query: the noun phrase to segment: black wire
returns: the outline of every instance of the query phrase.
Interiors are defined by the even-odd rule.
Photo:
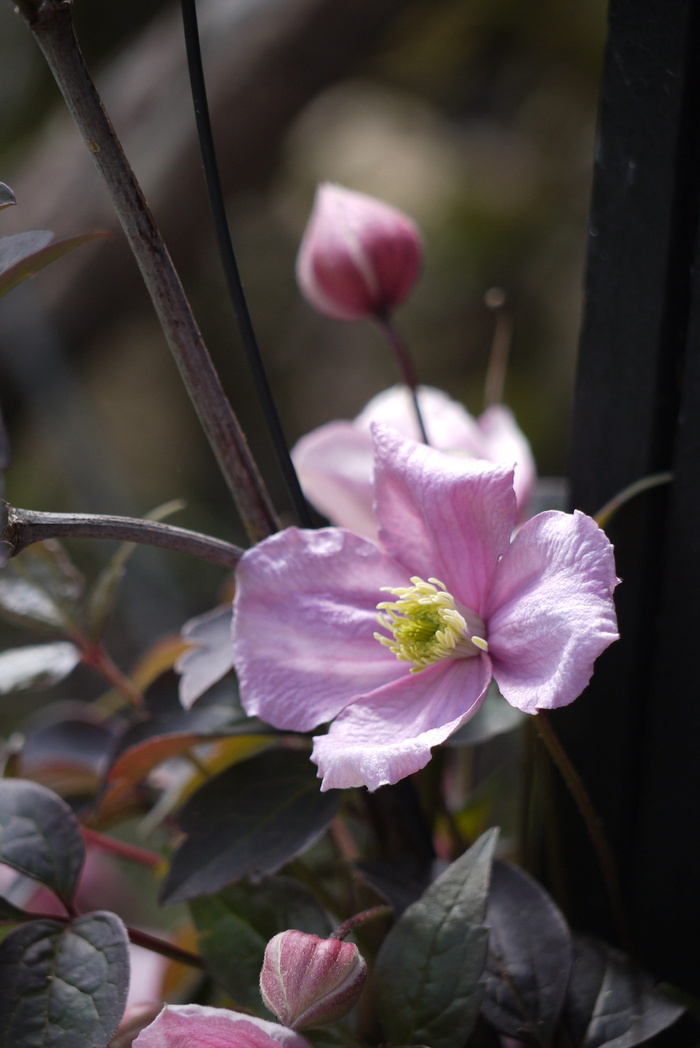
[[[313,527],[310,510],[302,492],[263,363],[249,312],[231,239],[225,208],[215,151],[205,85],[196,10],[196,0],[182,0],[182,14],[190,82],[202,160],[222,266],[246,354],[285,483],[299,523],[305,527]]]

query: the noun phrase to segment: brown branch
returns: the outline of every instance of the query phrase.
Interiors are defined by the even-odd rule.
[[[239,510],[243,522],[252,541],[257,541],[276,531],[278,524],[269,497],[251,455],[244,435],[227,399],[199,331],[178,276],[140,188],[128,163],[85,64],[73,30],[70,0],[23,0],[21,10],[50,68],[111,197],[113,205],[138,265],[180,373]]]
[[[7,524],[1,538],[12,547],[12,557],[31,544],[51,538],[61,539],[74,537],[112,539],[149,545],[192,555],[229,569],[234,568],[244,551],[239,547],[211,536],[155,521],[116,516],[41,512],[19,509],[7,506]]]

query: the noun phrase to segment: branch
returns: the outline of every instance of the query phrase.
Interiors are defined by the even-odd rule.
[[[70,0],[21,0],[20,9],[41,49],[111,197],[112,202],[152,300],[161,325],[183,380],[230,489],[250,538],[255,542],[277,530],[278,525],[273,508],[242,431],[224,392],[198,328],[178,276],[139,186],[128,163],[85,64],[73,30]]]
[[[192,555],[229,569],[234,568],[244,551],[240,547],[207,535],[159,522],[118,516],[40,512],[14,508],[7,505],[7,524],[1,537],[12,547],[12,557],[31,544],[51,538],[81,537],[111,539],[150,545]]]

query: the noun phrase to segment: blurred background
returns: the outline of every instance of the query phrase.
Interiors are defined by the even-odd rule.
[[[394,365],[378,332],[368,324],[344,324],[315,315],[301,298],[294,282],[294,257],[318,181],[333,181],[377,196],[410,213],[424,232],[425,274],[395,320],[411,346],[422,382],[443,388],[478,414],[495,320],[484,297],[489,288],[503,288],[514,332],[505,396],[532,444],[541,475],[564,474],[578,332],[599,76],[605,29],[605,0],[349,0],[200,0],[198,8],[210,102],[233,236],[253,318],[290,443],[331,418],[352,418],[374,394],[397,381]],[[6,488],[10,503],[36,509],[142,515],[162,502],[182,497],[188,505],[172,522],[243,542],[240,524],[188,401],[92,162],[64,109],[37,47],[10,4],[0,5],[0,178],[14,189],[18,206],[0,213],[0,235],[44,227],[64,236],[105,228],[115,235],[55,262],[0,302],[0,398],[14,453]],[[178,5],[164,0],[76,1],[75,18],[79,38],[115,125],[184,281],[214,359],[282,515],[288,505],[248,376],[219,266],[198,158]],[[126,667],[145,643],[215,604],[226,582],[220,569],[145,547],[136,553],[115,626],[113,648]],[[92,576],[111,552],[107,544],[85,541],[71,548],[83,571]]]

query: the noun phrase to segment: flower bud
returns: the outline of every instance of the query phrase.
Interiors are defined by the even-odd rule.
[[[272,937],[267,946],[260,978],[261,994],[266,1005],[285,1026],[298,1030],[331,1023],[346,1014],[358,1000],[367,975],[366,963],[355,945],[335,939],[324,939],[295,930],[289,930]]]
[[[310,304],[320,312],[336,319],[353,320],[371,317],[384,317],[407,297],[420,272],[422,257],[421,239],[415,224],[403,213],[367,195],[327,183],[319,186],[311,216],[299,250],[296,268],[299,287]]]

